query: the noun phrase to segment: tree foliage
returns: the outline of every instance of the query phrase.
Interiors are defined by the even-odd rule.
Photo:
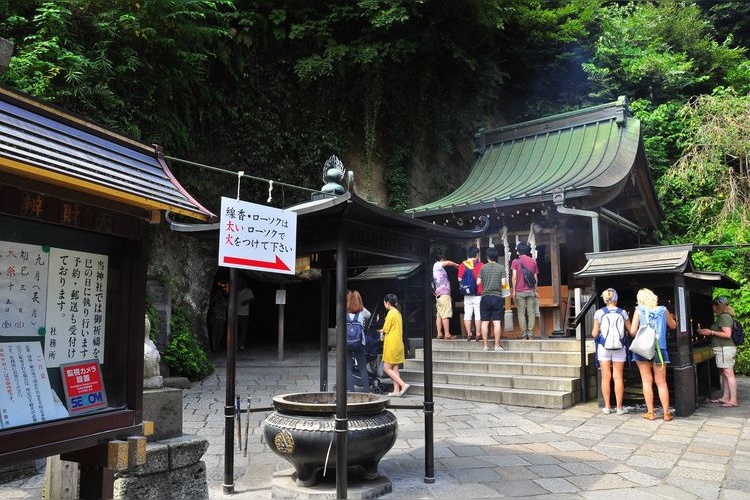
[[[333,153],[364,174],[358,185],[367,186],[384,169],[386,204],[398,212],[414,203],[416,190],[436,198],[454,189],[462,177],[471,161],[468,139],[477,128],[513,123],[627,96],[643,127],[645,146],[666,218],[660,234],[665,242],[690,241],[705,244],[746,242],[748,238],[747,103],[750,86],[750,62],[747,58],[749,3],[708,0],[605,2],[597,0],[330,0],[319,1],[257,0],[8,0],[0,3],[0,35],[15,42],[16,52],[2,82],[149,143],[161,143],[169,154],[291,184],[319,188],[323,161]],[[234,195],[238,177],[172,164],[182,183],[214,210],[220,196]],[[725,271],[739,280],[750,271],[744,252],[732,249],[704,261],[708,269]],[[242,199],[267,201],[268,184],[243,180]],[[307,198],[307,193],[274,188],[271,205],[282,206]],[[445,174],[417,186],[416,165]],[[733,295],[740,311],[747,312],[741,296]]]
[[[125,0],[58,0],[54,1],[8,1],[6,20],[0,27],[1,35],[15,42],[17,50],[3,79],[23,92],[56,104],[137,138],[171,147],[182,146],[190,142],[192,133],[203,124],[219,120],[212,112],[216,101],[206,77],[214,51],[229,34],[222,22],[221,10],[232,7],[230,0],[151,0],[140,2]]]
[[[647,99],[656,105],[687,96],[709,92],[715,87],[726,83],[727,73],[735,69],[744,59],[745,48],[733,47],[731,36],[719,42],[710,23],[694,3],[675,0],[667,0],[660,2],[633,2],[606,7],[602,13],[601,34],[595,45],[594,57],[584,67],[595,86],[594,95],[613,98],[620,94]]]

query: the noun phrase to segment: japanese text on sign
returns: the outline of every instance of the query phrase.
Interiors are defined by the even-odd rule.
[[[45,355],[48,367],[55,367],[61,364],[89,359],[97,359],[100,363],[104,363],[104,352],[108,256],[103,255],[53,248],[50,253],[48,296],[46,315],[47,324],[45,343]]]
[[[41,348],[39,341],[24,342],[0,343],[0,375],[2,382],[0,389],[0,428],[7,428],[32,423],[37,423],[57,417],[57,412]]]
[[[4,241],[0,241],[0,336],[36,336],[44,333],[49,255],[40,245],[31,245]]]
[[[293,212],[222,197],[219,250],[219,265],[223,266],[290,274],[294,274],[294,266],[296,254],[296,229],[297,215]]]

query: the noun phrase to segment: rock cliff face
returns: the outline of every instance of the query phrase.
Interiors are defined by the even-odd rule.
[[[148,273],[149,280],[161,283],[166,290],[170,300],[159,300],[172,306],[183,305],[189,313],[193,337],[208,351],[208,338],[206,319],[212,282],[217,269],[218,256],[217,241],[204,239],[185,233],[173,233],[165,223],[152,227],[150,242]],[[168,320],[158,322],[157,342],[162,346],[168,341],[167,332]],[[168,314],[162,317],[169,318]]]

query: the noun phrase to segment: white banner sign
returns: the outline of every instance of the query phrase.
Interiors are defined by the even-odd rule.
[[[0,241],[0,336],[35,336],[44,335],[49,252],[40,245],[33,245],[4,241]]]
[[[108,257],[109,256],[56,248],[51,248],[50,255],[48,298],[46,314],[47,325],[44,350],[48,368],[76,361],[95,359],[104,364],[105,328]]]
[[[219,262],[220,266],[287,274],[294,274],[295,270],[297,213],[223,197],[222,196],[219,250]]]
[[[0,428],[7,428],[32,423],[38,423],[67,415],[61,404],[56,402],[50,384],[40,344],[36,342],[22,342],[0,343],[0,376],[4,382],[0,385]]]

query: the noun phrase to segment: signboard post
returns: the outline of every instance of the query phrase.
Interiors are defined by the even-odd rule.
[[[235,325],[237,289],[236,269],[252,270],[286,274],[295,274],[297,213],[224,197],[222,197],[219,236],[219,266],[230,267],[230,278],[231,282],[228,325]],[[234,401],[235,360],[234,355],[234,326],[227,326],[227,361],[225,421],[225,476],[224,493],[232,493],[234,489],[233,477]],[[280,333],[280,347],[279,356],[283,358],[281,347],[283,336],[283,329]]]

